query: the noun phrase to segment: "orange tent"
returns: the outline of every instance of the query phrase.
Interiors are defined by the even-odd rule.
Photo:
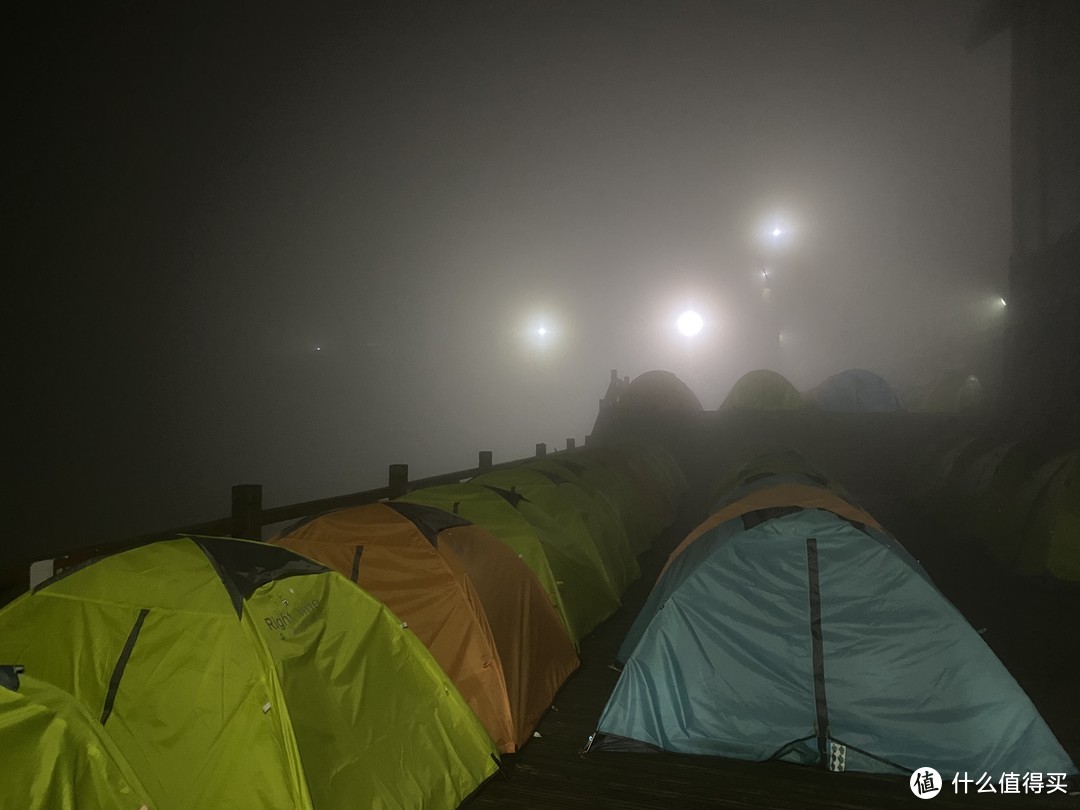
[[[529,738],[559,687],[579,664],[575,650],[545,592],[525,563],[509,548],[485,530],[456,515],[423,505],[394,501],[338,510],[303,520],[271,540],[334,568],[378,599],[407,624],[451,678],[503,753],[513,752]]]

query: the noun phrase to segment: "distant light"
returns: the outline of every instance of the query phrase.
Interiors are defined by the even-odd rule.
[[[1007,306],[1007,302],[1006,301],[1002,296],[999,300],[1002,306]]]
[[[771,232],[774,237],[778,237],[782,234],[782,230],[780,228],[776,227]]]
[[[680,315],[676,324],[679,332],[688,337],[693,336],[700,332],[703,327],[703,320],[700,314],[692,310],[688,310]]]
[[[315,346],[315,351],[317,352],[321,351],[321,347],[317,346],[316,348]]]
[[[548,330],[544,327],[542,326],[538,328],[537,333],[541,336],[542,336],[546,335]]]

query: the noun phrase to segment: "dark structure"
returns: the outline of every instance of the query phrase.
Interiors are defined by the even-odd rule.
[[[1003,374],[1003,403],[1008,418],[1026,431],[1053,433],[1063,445],[1075,445],[1080,438],[1080,4],[1072,0],[991,0],[983,5],[974,22],[968,44],[972,49],[1009,30],[1012,50],[1012,159],[1013,235]]]

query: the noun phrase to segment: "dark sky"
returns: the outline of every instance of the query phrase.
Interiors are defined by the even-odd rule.
[[[1002,36],[970,54],[963,46],[976,4],[967,0],[811,0],[395,3],[91,4],[19,20],[16,192],[17,284],[8,304],[15,360],[8,387],[15,392],[16,546],[50,549],[223,515],[231,483],[262,482],[271,505],[380,485],[388,462],[409,462],[415,476],[468,466],[485,447],[504,459],[588,433],[611,367],[633,376],[655,367],[676,371],[714,408],[740,373],[769,364],[805,388],[848,366],[869,366],[901,386],[956,363],[997,327],[992,303],[1005,287],[1009,246],[1008,41]],[[688,306],[703,312],[707,329],[692,342],[675,334],[674,318]],[[787,231],[779,248],[765,244],[762,229],[777,222]],[[761,302],[761,263],[771,267],[774,301]],[[526,333],[543,323],[550,331],[541,342]]]

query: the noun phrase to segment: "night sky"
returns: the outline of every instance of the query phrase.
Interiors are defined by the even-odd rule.
[[[849,366],[870,367],[901,388],[951,366],[971,365],[999,328],[1010,244],[1008,39],[1000,36],[971,53],[964,46],[976,3],[939,0],[676,2],[396,2],[388,3],[96,4],[36,11],[12,24],[16,61],[13,258],[7,297],[16,521],[3,555],[21,557],[225,515],[232,483],[263,483],[268,506],[379,486],[390,462],[408,462],[414,477],[470,466],[481,448],[503,460],[589,432],[611,368],[631,376],[660,367],[678,373],[711,409],[742,372],[769,365],[804,389]],[[702,313],[706,328],[691,341],[675,332],[675,318],[687,307]],[[761,266],[769,267],[774,300],[762,302]]]

